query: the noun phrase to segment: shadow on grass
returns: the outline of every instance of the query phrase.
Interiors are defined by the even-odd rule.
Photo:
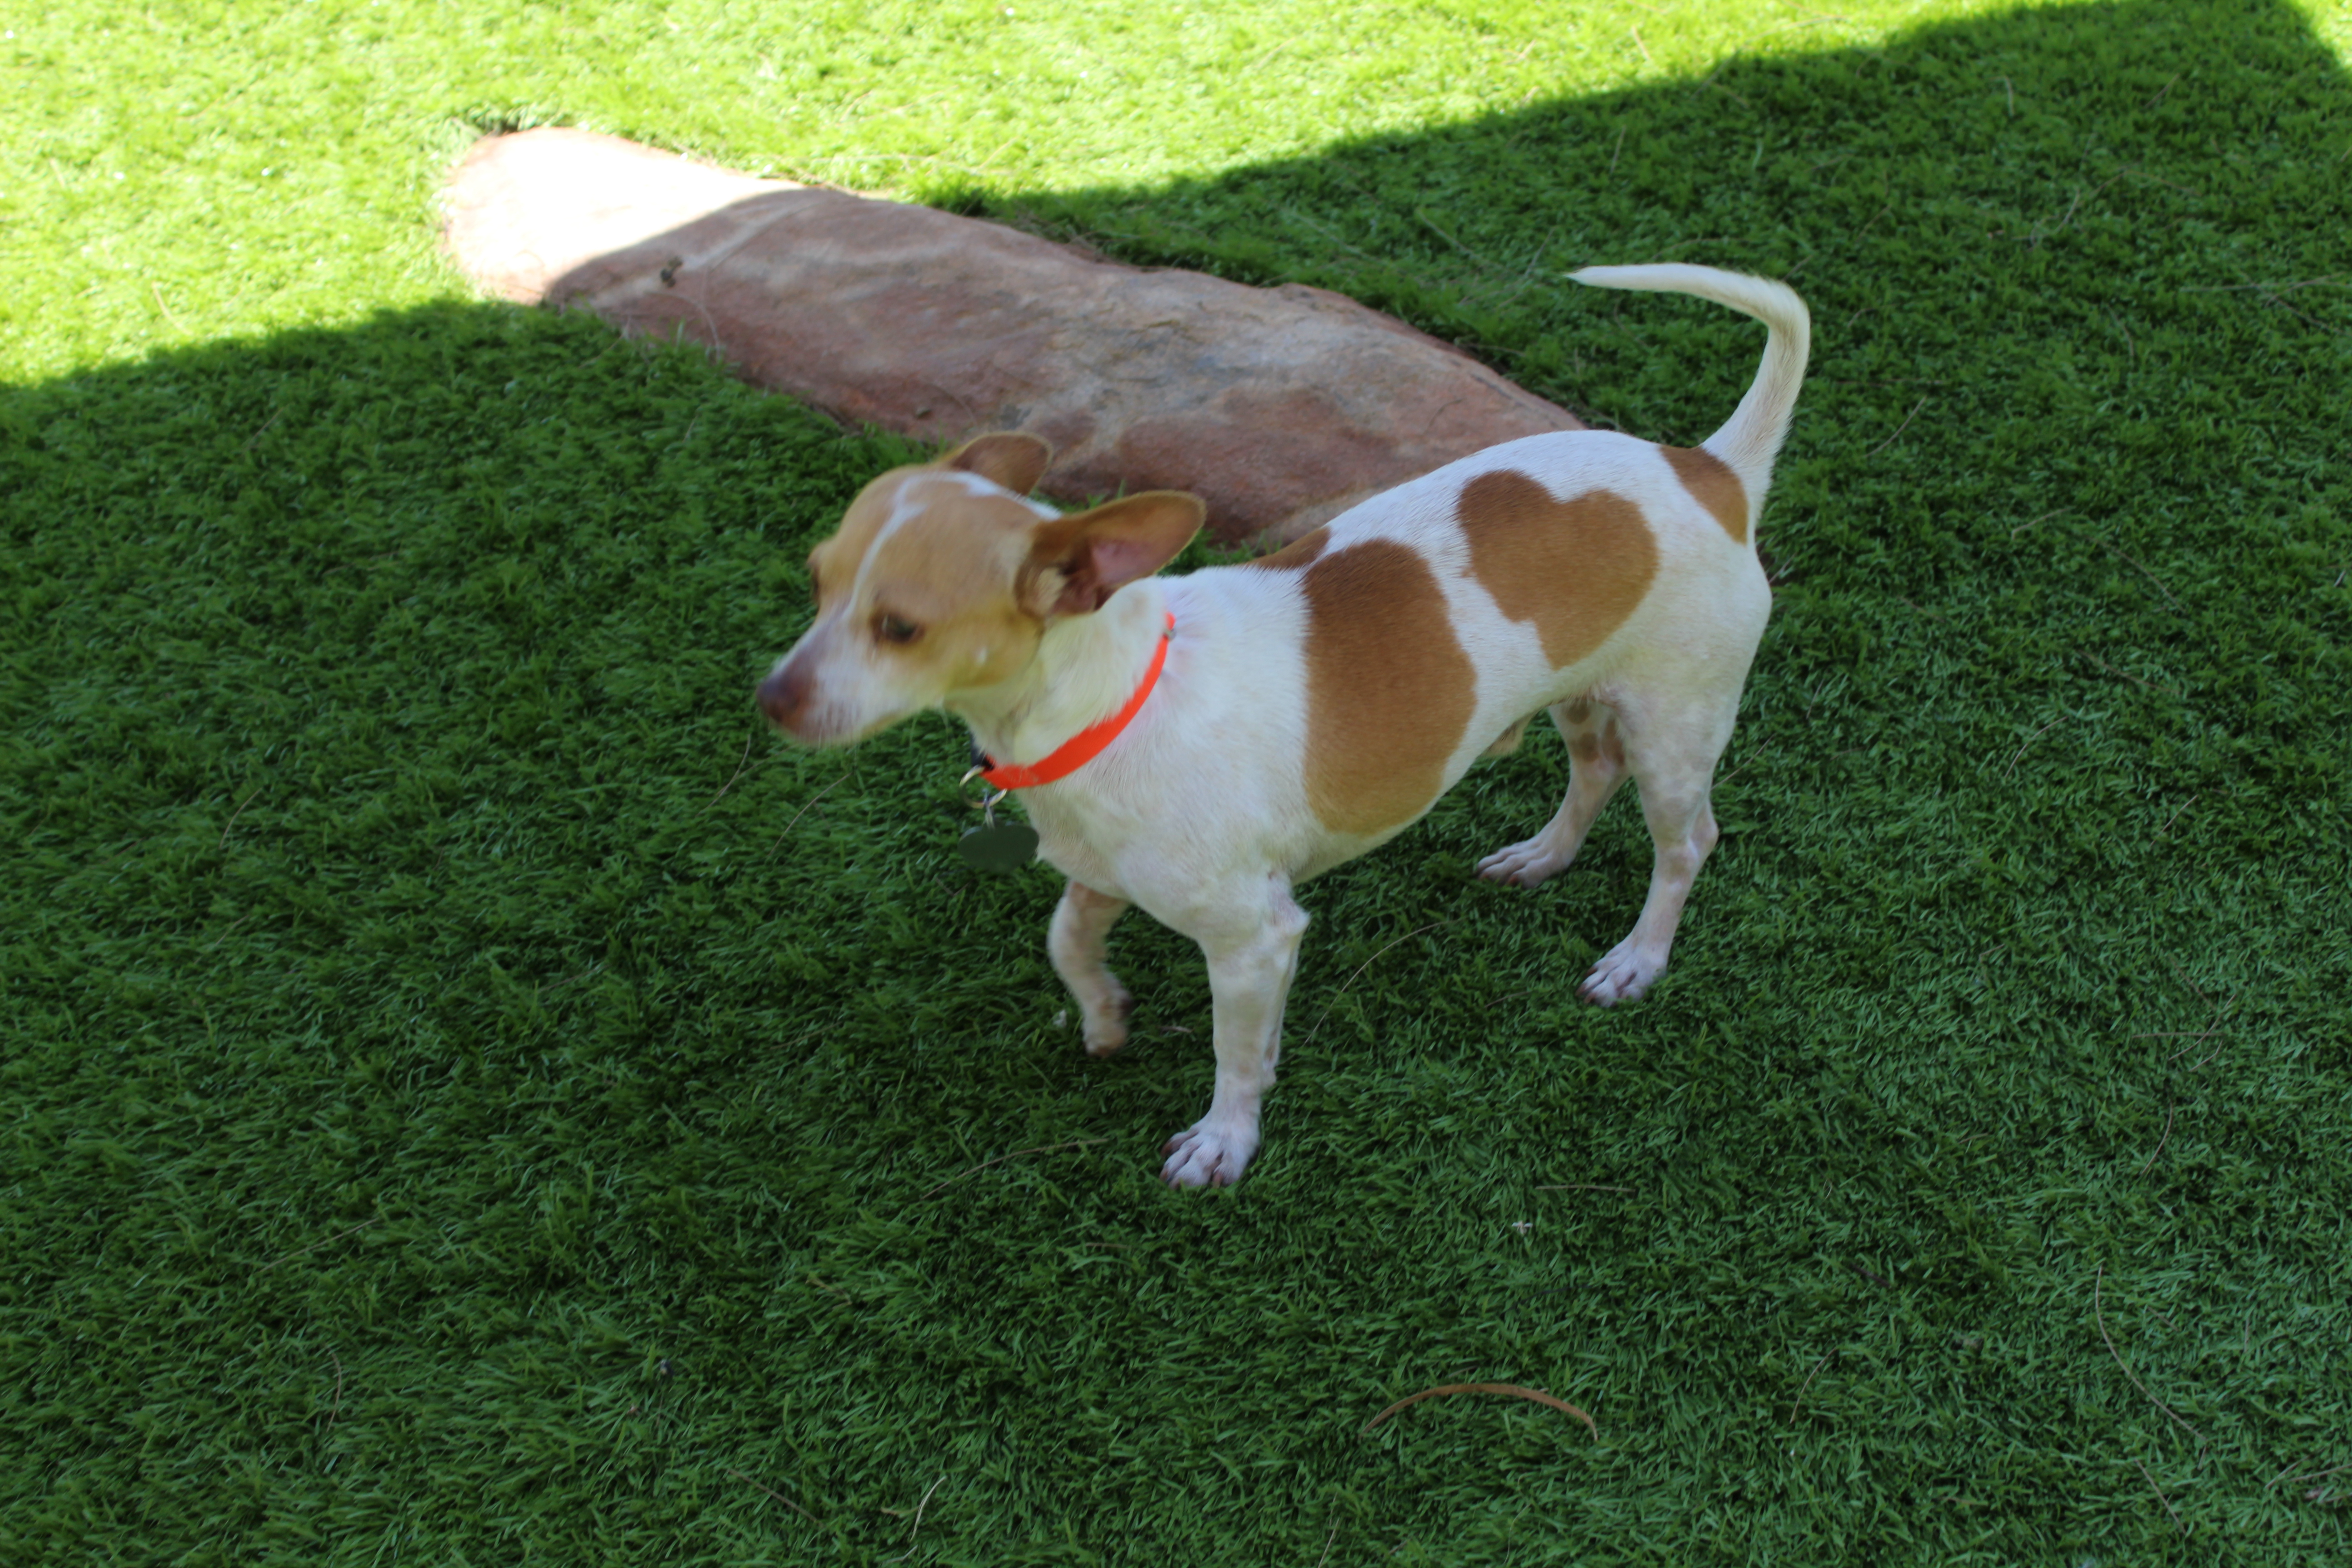
[[[1196,956],[1138,921],[1117,938],[1145,1029],[1119,1059],[1081,1060],[1040,950],[1049,877],[977,884],[955,866],[954,738],[931,722],[842,760],[782,751],[750,711],[748,679],[799,625],[801,548],[891,450],[583,321],[458,304],[0,391],[5,638],[8,1282],[11,1531],[229,1557],[310,1534],[314,1561],[578,1542],[621,1558],[689,1536],[737,1562],[901,1547],[908,1475],[955,1474],[937,1526],[992,1562],[1065,1561],[1066,1525],[1127,1521],[1097,1555],[1269,1562],[1351,1542],[1451,1542],[1447,1561],[1502,1559],[1544,1531],[1602,1559],[2320,1561],[2343,1530],[2324,1471],[2352,1405],[2340,1234],[2352,1193],[2344,743],[2352,711],[2344,75],[2285,5],[2147,3],[2027,12],[1326,153],[1173,188],[987,197],[999,215],[1077,228],[1125,256],[1340,287],[1485,351],[1532,387],[1644,436],[1687,441],[1720,420],[1753,368],[1752,330],[1703,305],[1571,295],[1545,275],[1586,259],[1694,258],[1795,276],[1822,327],[1814,374],[1764,533],[1785,581],[1719,795],[1727,827],[1662,992],[1610,1016],[1571,1006],[1568,985],[1639,905],[1646,849],[1621,805],[1578,870],[1530,899],[1470,882],[1467,861],[1548,814],[1560,779],[1549,744],[1476,774],[1412,836],[1323,882],[1267,1153],[1234,1202],[1172,1203],[1150,1185],[1151,1149],[1206,1092],[1206,994]],[[1610,1441],[1569,1454],[1538,1420],[1451,1405],[1367,1447],[1360,1416],[1456,1374],[1549,1385],[1597,1414]],[[928,1205],[915,1195],[992,1154],[1098,1135],[1108,1142],[1004,1163]]]

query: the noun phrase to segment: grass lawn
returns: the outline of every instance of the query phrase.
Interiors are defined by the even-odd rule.
[[[0,1557],[12,1563],[1236,1563],[2344,1564],[2352,1549],[2352,6],[2340,0],[1537,4],[666,4],[66,2],[0,11]],[[747,389],[698,353],[474,300],[434,252],[432,192],[475,127],[577,122],[751,167],[979,211],[1140,259],[1340,288],[1452,339],[1601,425],[1689,442],[1724,418],[1754,369],[1761,333],[1710,305],[1577,290],[1559,275],[1585,262],[1696,259],[1790,278],[1815,313],[1814,367],[1762,533],[1779,598],[1717,796],[1725,830],[1658,991],[1602,1013],[1570,990],[1639,908],[1650,851],[1629,801],[1612,808],[1579,867],[1534,894],[1476,882],[1470,863],[1545,819],[1565,781],[1556,739],[1483,768],[1396,844],[1318,882],[1265,1149],[1236,1191],[1165,1193],[1155,1151],[1207,1100],[1207,982],[1190,945],[1135,916],[1112,943],[1142,1026],[1119,1058],[1085,1059],[1042,950],[1052,875],[979,880],[960,867],[961,739],[932,718],[845,755],[792,752],[756,721],[750,686],[804,621],[803,551],[898,447]],[[1595,1416],[1466,1394],[1364,1423],[1402,1395],[1458,1381],[1536,1385]]]

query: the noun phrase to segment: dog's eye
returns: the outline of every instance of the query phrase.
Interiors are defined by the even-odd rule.
[[[921,627],[895,615],[885,613],[877,617],[876,631],[878,637],[885,642],[898,645],[910,644],[921,635]]]

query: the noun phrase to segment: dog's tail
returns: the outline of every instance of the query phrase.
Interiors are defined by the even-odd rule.
[[[1768,339],[1759,373],[1730,418],[1702,445],[1729,466],[1744,484],[1753,510],[1768,489],[1773,462],[1787,433],[1809,356],[1811,317],[1800,296],[1783,284],[1750,276],[1687,264],[1589,267],[1570,275],[1575,281],[1599,287],[1641,290],[1682,292],[1707,299],[1762,321],[1768,328]]]

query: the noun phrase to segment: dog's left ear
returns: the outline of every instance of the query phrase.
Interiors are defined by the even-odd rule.
[[[940,460],[942,467],[975,473],[1022,497],[1029,495],[1051,464],[1053,447],[1042,438],[1024,432],[1000,432],[975,437]]]
[[[1121,586],[1158,571],[1184,548],[1205,521],[1205,503],[1189,492],[1152,491],[1121,499],[1088,510],[1038,523],[1031,531],[1032,552],[1017,594],[1023,608],[1042,618],[1093,612]]]

